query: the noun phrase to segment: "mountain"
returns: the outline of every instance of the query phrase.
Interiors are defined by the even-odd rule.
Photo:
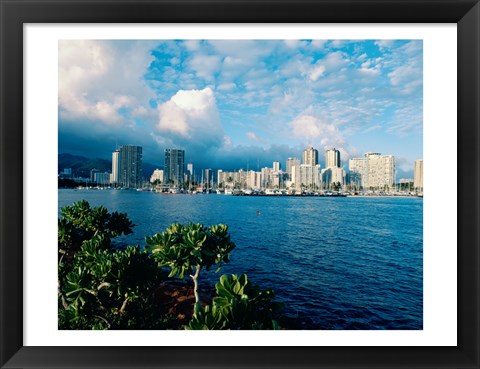
[[[102,172],[111,172],[112,165],[110,160],[98,158],[93,159],[66,153],[58,154],[58,173],[62,172],[66,168],[71,168],[74,177],[90,177],[90,171],[93,169],[97,169]],[[142,164],[142,175],[145,179],[149,179],[155,169],[160,169],[160,166],[144,162]]]

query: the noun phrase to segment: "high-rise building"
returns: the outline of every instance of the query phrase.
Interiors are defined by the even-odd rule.
[[[215,171],[211,170],[213,169],[208,168],[203,170],[203,179],[204,187],[207,188],[213,188],[215,179],[214,177]]]
[[[414,188],[419,191],[423,191],[423,159],[419,159],[421,160],[416,160],[414,164]]]
[[[274,161],[273,164],[272,168],[274,172],[280,172],[280,162],[276,161]]]
[[[340,184],[341,188],[345,185],[346,177],[346,173],[344,169],[339,167],[330,167],[323,170],[322,171],[322,184],[324,188],[328,188],[331,189],[333,185],[334,186]]]
[[[165,149],[164,158],[164,176],[165,184],[172,185],[176,187],[182,185],[184,181],[184,165],[185,151],[177,149]]]
[[[193,163],[188,163],[187,166],[187,173],[186,173],[188,181],[193,184],[194,180]]]
[[[270,188],[272,184],[271,174],[272,172],[272,168],[265,167],[261,169],[261,188],[265,189],[266,188]]]
[[[306,164],[300,164],[300,178],[301,186],[300,184],[301,189],[313,190],[317,190],[321,188],[322,183],[321,182],[321,169],[319,164],[313,166]]]
[[[350,183],[352,187],[358,190],[362,187],[366,189],[368,182],[368,161],[364,158],[353,158],[349,160],[349,171]]]
[[[286,162],[286,172],[290,181],[295,181],[295,178],[293,178],[292,173],[292,169],[293,167],[297,167],[297,173],[300,166],[300,160],[296,158],[288,158]]]
[[[313,147],[309,147],[303,151],[303,160],[302,164],[311,165],[309,166],[314,166],[318,164],[318,150],[314,149]]]
[[[341,168],[341,164],[340,151],[334,148],[332,148],[325,151],[325,155],[326,167],[322,172],[322,181],[325,188],[331,188],[332,185],[340,183],[342,187],[345,183],[345,179],[346,175],[345,170]]]
[[[395,184],[396,170],[395,157],[391,155],[382,155],[379,153],[367,152],[364,158],[354,158],[349,161],[350,183],[358,188],[362,187],[365,189],[385,189],[386,187],[391,188]]]
[[[122,187],[127,188],[140,188],[142,185],[142,147],[133,145],[122,145],[118,150],[118,182]],[[112,171],[113,169],[113,163],[112,165]]]
[[[120,171],[119,163],[119,155],[120,151],[119,150],[115,150],[112,154],[112,171],[110,180],[113,185],[117,185],[119,182],[119,169]]]
[[[326,164],[326,168],[342,167],[341,166],[340,155],[340,151],[334,148],[326,150],[325,154]]]

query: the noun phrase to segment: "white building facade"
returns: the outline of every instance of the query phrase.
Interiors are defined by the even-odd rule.
[[[423,191],[423,160],[416,160],[414,164],[414,188],[418,191]]]
[[[354,158],[349,160],[350,182],[357,189],[391,189],[395,186],[396,170],[395,157],[391,155],[382,155],[379,153],[370,152],[365,154],[365,158]]]

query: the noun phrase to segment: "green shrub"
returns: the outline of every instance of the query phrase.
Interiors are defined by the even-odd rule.
[[[129,246],[123,250],[111,248],[111,239],[120,235],[132,233],[133,225],[126,214],[110,213],[103,207],[93,208],[85,200],[61,209],[58,225],[58,250],[59,254],[58,275],[58,323],[59,329],[159,329],[178,328],[178,324],[159,307],[155,299],[155,293],[161,279],[161,267],[170,268],[169,278],[177,276],[183,279],[187,272],[194,282],[195,305],[193,318],[185,329],[279,329],[275,316],[280,304],[273,301],[274,296],[271,289],[263,290],[249,282],[246,275],[222,276],[216,286],[216,294],[211,305],[202,307],[198,292],[198,276],[202,268],[209,269],[217,265],[217,273],[225,262],[229,262],[230,253],[235,247],[228,234],[228,226],[219,224],[208,228],[200,224],[173,224],[162,233],[146,238],[148,246],[142,251],[139,246]]]
[[[245,274],[239,276],[235,275],[222,275],[219,282],[216,285],[216,295],[213,299],[212,305],[208,305],[203,307],[199,304],[196,305],[195,312],[191,321],[186,328],[188,330],[239,329],[280,329],[275,317],[282,305],[273,301],[274,295],[273,291],[270,289],[263,290],[250,282]]]
[[[165,318],[159,318],[159,312],[155,310],[152,291],[158,283],[160,274],[157,266],[146,251],[141,251],[139,246],[134,247],[130,246],[123,250],[111,250],[111,239],[120,235],[132,233],[133,224],[128,218],[126,214],[110,213],[103,207],[91,208],[87,201],[81,201],[61,209],[61,215],[58,222],[58,250],[59,254],[58,275],[59,317],[59,329],[136,329],[157,328],[163,326]]]
[[[159,266],[166,267],[170,269],[169,277],[177,276],[183,279],[187,272],[194,282],[194,291],[196,303],[200,302],[198,290],[198,277],[201,269],[204,268],[208,270],[214,265],[218,265],[217,272],[221,269],[223,263],[229,262],[230,253],[235,247],[228,234],[228,226],[220,224],[212,226],[208,228],[201,224],[190,224],[186,225],[174,224],[167,228],[165,232],[146,238],[147,247],[146,248],[152,252],[152,257],[158,262]],[[195,270],[194,275],[190,274]]]
[[[159,311],[155,311],[153,289],[157,286],[160,279],[158,267],[146,251],[140,251],[139,246],[130,246],[123,250],[108,251],[100,249],[87,243],[76,253],[71,270],[65,274],[59,307],[59,329],[146,329],[161,328],[164,323],[162,319],[158,319]]]
[[[95,244],[97,248],[108,249],[111,247],[111,239],[123,234],[127,235],[132,233],[132,229],[134,225],[128,218],[126,214],[115,212],[110,214],[103,206],[91,208],[87,201],[83,200],[73,204],[72,206],[67,206],[61,209],[58,224],[58,243],[59,259],[63,256],[72,257],[74,253],[79,251],[82,245],[87,241]]]

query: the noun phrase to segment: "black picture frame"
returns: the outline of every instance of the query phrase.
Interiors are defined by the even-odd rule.
[[[231,0],[96,0],[0,0],[1,31],[0,147],[0,367],[6,368],[333,368],[479,368],[479,279],[479,146],[480,10],[479,0],[302,0],[298,1],[268,0],[251,1]],[[176,347],[23,347],[23,205],[23,25],[28,23],[189,23],[457,23],[458,39],[458,183],[458,345],[454,347]]]

